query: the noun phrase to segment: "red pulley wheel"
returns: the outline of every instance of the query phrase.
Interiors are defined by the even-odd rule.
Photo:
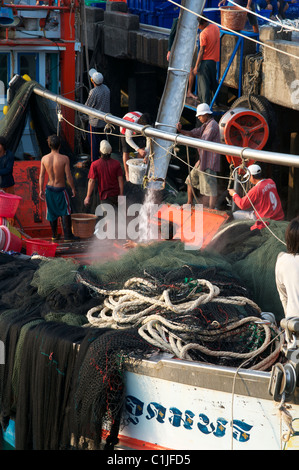
[[[219,123],[222,141],[229,145],[244,147],[260,150],[263,149],[267,142],[269,135],[269,126],[264,116],[256,111],[243,108],[236,108],[229,111],[223,115]],[[240,165],[241,161],[240,157],[234,157],[227,155],[227,159],[229,163],[233,162],[235,167]],[[253,162],[249,162],[250,165]]]

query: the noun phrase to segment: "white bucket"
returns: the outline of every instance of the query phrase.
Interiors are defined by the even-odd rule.
[[[142,184],[146,172],[147,166],[148,165],[143,162],[143,159],[139,159],[135,158],[134,159],[130,159],[126,162],[129,168],[129,181],[134,184]]]

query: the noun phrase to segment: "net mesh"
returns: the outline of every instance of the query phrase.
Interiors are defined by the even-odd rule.
[[[5,345],[5,365],[0,366],[0,403],[2,428],[6,428],[10,418],[16,419],[16,449],[60,449],[83,448],[91,438],[96,449],[113,449],[122,420],[122,409],[125,396],[125,381],[126,361],[139,361],[161,351],[185,360],[257,370],[270,370],[273,363],[280,359],[281,341],[275,325],[266,325],[260,321],[261,311],[273,311],[278,321],[282,314],[275,283],[274,268],[278,253],[285,248],[282,242],[287,224],[271,222],[268,230],[252,232],[248,223],[229,224],[215,237],[208,250],[186,250],[183,244],[177,241],[165,241],[135,248],[116,261],[85,266],[65,258],[49,259],[15,257],[0,253],[0,339]],[[102,427],[110,432],[106,444],[102,442]]]

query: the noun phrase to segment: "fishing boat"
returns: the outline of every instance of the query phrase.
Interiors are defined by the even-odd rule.
[[[90,245],[101,246],[94,233],[80,247],[80,243],[56,245],[50,256],[43,252],[43,241],[50,239],[44,206],[37,196],[38,161],[23,161],[16,164],[16,194],[21,194],[15,214],[15,223],[8,223],[8,232],[21,240],[19,251],[5,249],[1,255],[1,319],[0,323],[1,419],[3,439],[17,449],[41,449],[89,448],[113,450],[150,450],[166,456],[168,451],[215,450],[273,450],[297,448],[297,425],[299,413],[297,393],[297,352],[298,318],[287,321],[271,311],[279,307],[273,290],[269,290],[268,275],[272,273],[276,255],[281,248],[280,241],[271,235],[284,233],[286,222],[270,224],[271,233],[266,229],[247,246],[248,223],[241,247],[243,260],[252,260],[242,276],[240,246],[235,246],[226,259],[214,249],[218,241],[243,229],[231,222],[227,212],[197,208],[189,210],[190,227],[194,227],[200,215],[202,222],[201,247],[188,246],[189,236],[182,231],[182,206],[163,203],[153,218],[157,221],[170,220],[180,228],[178,240],[149,245],[124,254],[119,242],[119,252],[114,244],[105,247],[107,257],[97,264]],[[249,160],[299,167],[299,156],[282,154],[251,148],[205,142],[168,131],[176,120],[175,112],[167,126],[162,116],[172,99],[172,85],[176,86],[176,74],[169,79],[171,85],[163,98],[156,126],[143,129],[144,134],[164,143],[164,151],[173,144],[198,148],[209,148],[221,154],[237,158],[241,166]],[[31,90],[32,95],[69,109],[102,118],[104,114],[45,89],[33,81],[20,85]],[[145,180],[149,192],[164,188],[170,156],[162,160],[157,149]],[[61,321],[75,306],[84,312],[80,317],[81,324]],[[105,117],[110,125],[121,126],[125,122],[120,117],[110,115]],[[255,274],[260,286],[250,294],[248,287]],[[26,250],[33,238],[37,242],[34,253]],[[141,132],[141,125],[125,123],[133,131]],[[182,97],[186,86],[187,72],[180,83]],[[186,61],[191,60],[191,48],[185,53]],[[77,304],[78,292],[87,296]],[[235,183],[240,179],[239,172],[234,172]],[[192,323],[196,312],[197,324]],[[60,307],[54,308],[56,299]],[[260,301],[265,294],[266,302]],[[195,22],[187,16],[186,21]]]

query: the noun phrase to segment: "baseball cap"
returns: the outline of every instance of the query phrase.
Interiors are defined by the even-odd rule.
[[[253,164],[248,166],[248,170],[251,176],[252,174],[252,176],[260,174],[261,172],[262,171],[260,166],[256,164]]]
[[[93,68],[89,70],[89,75],[92,79],[96,85],[99,85],[103,83],[104,78],[102,74],[101,73],[96,71],[97,70]]]
[[[208,104],[204,103],[202,103],[197,106],[196,115],[196,117],[207,114],[212,114],[212,112]]]
[[[112,148],[110,144],[107,140],[102,140],[100,144],[100,151],[102,154],[107,155],[111,154],[112,150]]]

